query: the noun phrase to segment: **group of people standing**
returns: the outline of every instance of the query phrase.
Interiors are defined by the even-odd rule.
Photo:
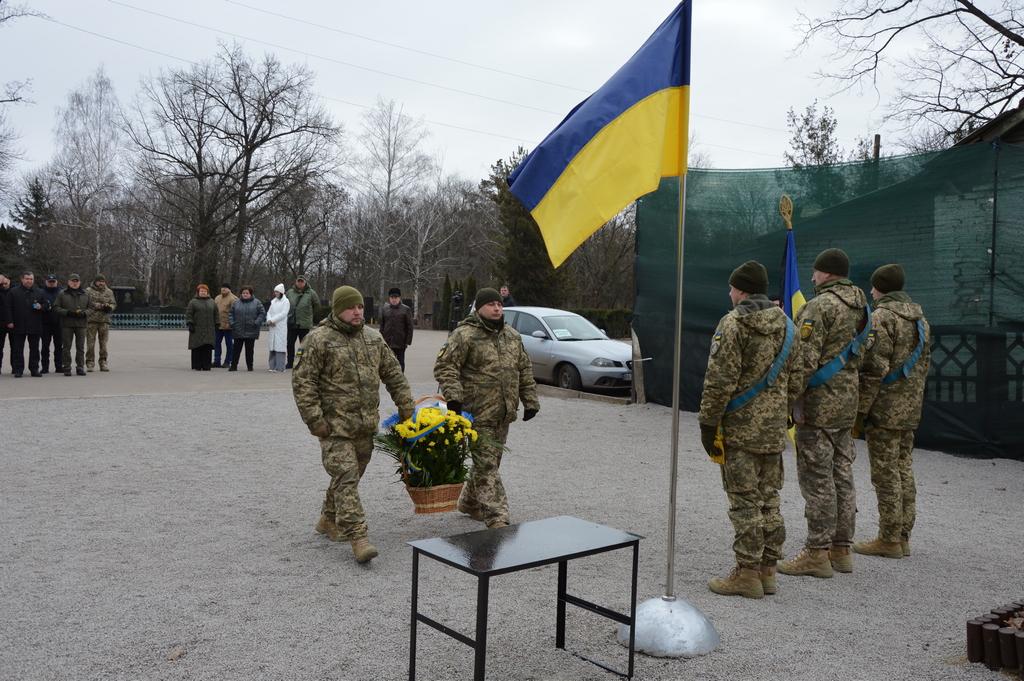
[[[331,314],[308,335],[292,375],[293,394],[301,418],[320,443],[323,465],[331,480],[314,530],[334,541],[350,542],[356,561],[364,564],[378,555],[378,549],[369,542],[367,522],[357,489],[372,455],[374,434],[379,424],[379,386],[383,381],[403,420],[412,417],[414,408],[411,391],[396,354],[383,334],[365,325],[363,296],[352,286],[342,286],[333,292]],[[510,423],[516,420],[520,402],[524,408],[523,421],[531,420],[540,411],[531,364],[518,333],[504,324],[502,298],[495,289],[483,288],[475,295],[474,310],[453,332],[437,357],[433,373],[450,410],[474,414],[474,428],[481,434],[484,445],[474,452],[472,469],[459,501],[459,510],[491,528],[507,526],[510,520],[508,501],[498,472]],[[392,299],[401,296],[392,288]],[[389,303],[397,308],[401,301]]]
[[[75,273],[68,275],[66,287],[62,287],[56,274],[46,274],[44,287],[37,286],[34,272],[27,271],[22,273],[18,284],[12,286],[10,279],[0,273],[0,371],[5,343],[9,340],[9,363],[14,378],[21,378],[27,368],[31,377],[39,377],[50,373],[52,355],[54,373],[73,376],[72,348],[74,348],[74,373],[83,376],[95,370],[98,350],[99,371],[108,372],[108,343],[111,315],[117,307],[115,296],[103,275],[97,275],[89,287],[82,289],[81,277]],[[28,347],[28,361],[26,368],[25,353],[26,343]]]
[[[244,352],[246,369],[253,372],[255,342],[260,337],[263,324],[268,325],[268,371],[282,372],[293,367],[296,341],[302,341],[312,328],[315,312],[320,304],[319,296],[308,284],[304,276],[299,276],[286,292],[284,284],[277,283],[267,306],[258,299],[252,286],[243,286],[236,297],[229,284],[223,284],[218,295],[211,299],[208,284],[197,284],[195,295],[186,307],[185,316],[188,329],[188,348],[191,353],[191,369],[206,372],[212,368],[226,368],[230,371],[237,371]]]
[[[930,328],[919,305],[904,291],[905,273],[898,263],[876,268],[870,279],[873,311],[861,289],[849,278],[850,260],[844,251],[831,247],[817,256],[812,270],[815,296],[799,309],[793,321],[765,295],[768,289],[767,269],[758,262],[748,261],[731,273],[729,294],[734,308],[720,320],[713,336],[698,419],[704,450],[716,460],[724,455],[722,478],[734,531],[735,567],[727,577],[711,579],[708,586],[714,593],[758,598],[777,591],[776,573],[823,578],[854,571],[853,553],[897,559],[910,555],[910,538],[916,519],[916,489],[912,469],[913,436],[920,419],[930,355]],[[798,481],[805,504],[807,535],[803,549],[791,560],[782,560],[786,531],[779,507],[783,475],[782,455],[788,430],[794,423]],[[853,477],[854,437],[866,436],[872,479],[878,501],[879,529],[873,540],[855,543],[856,498]]]

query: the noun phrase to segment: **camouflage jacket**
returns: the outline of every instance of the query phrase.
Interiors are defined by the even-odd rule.
[[[873,314],[873,326],[869,348],[865,355],[860,375],[859,413],[868,415],[867,421],[875,426],[896,430],[913,430],[919,425],[925,386],[930,360],[930,328],[919,305],[913,302],[907,294],[901,291],[891,293],[879,299]],[[914,351],[918,343],[917,320],[924,322],[925,340],[921,354],[908,377],[902,377],[886,385],[881,384],[886,375],[899,370]]]
[[[789,379],[800,342],[795,338],[783,368],[772,385],[766,387],[742,407],[730,413],[725,413],[727,402],[761,381],[782,349],[786,332],[786,314],[763,295],[754,295],[741,302],[721,319],[713,337],[698,418],[701,424],[713,426],[721,424],[726,447],[758,453],[778,453],[784,449],[790,402],[796,397]]]
[[[462,402],[464,410],[472,414],[479,424],[487,426],[499,426],[516,421],[520,399],[526,409],[539,409],[531,361],[525,350],[519,333],[506,324],[499,330],[488,328],[475,312],[458,325],[440,351],[434,367],[434,375],[445,398]]]
[[[377,331],[364,326],[350,327],[332,314],[311,330],[304,340],[301,355],[297,355],[292,376],[293,395],[301,418],[311,430],[324,421],[329,425],[331,437],[357,438],[370,436],[377,430],[379,419],[379,388],[382,380],[403,417],[411,416],[413,409],[411,390],[398,362]]]
[[[838,429],[852,427],[855,420],[858,397],[858,371],[862,357],[854,354],[844,367],[825,384],[807,389],[807,383],[815,372],[840,354],[862,329],[866,321],[864,311],[867,300],[864,292],[846,278],[816,287],[816,295],[801,308],[795,321],[800,337],[796,369],[801,396],[794,407],[794,418],[799,423],[818,428]]]
[[[87,318],[87,323],[102,324],[109,324],[111,314],[116,308],[116,300],[113,292],[108,286],[102,290],[90,286],[85,290],[89,297],[89,308]],[[101,308],[97,309],[95,304],[99,304]]]

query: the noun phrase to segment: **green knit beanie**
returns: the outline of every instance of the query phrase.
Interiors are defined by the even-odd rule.
[[[332,297],[332,311],[335,316],[339,316],[344,311],[359,305],[364,304],[363,296],[358,290],[351,286],[345,285],[334,290]]]
[[[849,258],[843,250],[836,248],[830,248],[821,252],[817,257],[814,262],[813,268],[818,271],[847,278],[849,274],[850,263]]]
[[[905,272],[901,265],[897,264],[886,264],[876,269],[871,277],[871,283],[873,287],[883,294],[903,290],[905,282]]]
[[[768,287],[768,276],[766,268],[760,263],[756,261],[751,260],[744,263],[733,271],[730,276],[729,281],[730,285],[741,291],[751,294],[766,294]]]
[[[492,288],[485,287],[478,290],[474,303],[474,309],[478,310],[485,305],[492,302],[501,302],[502,299],[498,291]]]

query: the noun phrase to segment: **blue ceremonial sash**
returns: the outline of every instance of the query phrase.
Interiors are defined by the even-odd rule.
[[[901,367],[885,376],[882,380],[882,385],[888,385],[904,377],[909,377],[911,372],[922,354],[925,341],[925,329],[923,320],[917,320],[916,325],[918,336],[918,342],[914,350]]]
[[[784,342],[780,351],[764,377],[750,388],[729,401],[726,406],[725,413],[736,411],[745,405],[767,387],[774,384],[791,350],[795,332],[795,327],[791,320],[786,318],[786,332]]]
[[[811,377],[808,382],[808,387],[813,388],[822,385],[832,379],[847,363],[852,356],[859,355],[861,347],[868,337],[872,328],[871,312],[870,304],[865,305],[866,322],[864,328],[838,355],[825,365],[819,368]]]

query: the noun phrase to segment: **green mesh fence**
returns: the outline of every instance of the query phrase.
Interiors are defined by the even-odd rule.
[[[881,263],[900,262],[907,269],[907,292],[922,305],[933,327],[932,365],[927,388],[925,414],[916,440],[919,446],[982,456],[1024,457],[1024,334],[1024,146],[979,144],[940,152],[822,168],[727,171],[693,170],[687,176],[681,405],[692,412],[698,408],[711,335],[720,317],[730,309],[727,278],[734,266],[753,258],[768,266],[771,292],[781,293],[785,227],[777,209],[782,193],[794,201],[793,219],[802,291],[808,299],[814,294],[810,278],[814,256],[829,246],[841,247],[851,256],[851,279],[870,291],[869,276]],[[673,178],[639,202],[636,268],[637,295],[633,322],[644,356],[654,358],[645,365],[645,387],[650,400],[670,405],[674,309],[677,181]]]

